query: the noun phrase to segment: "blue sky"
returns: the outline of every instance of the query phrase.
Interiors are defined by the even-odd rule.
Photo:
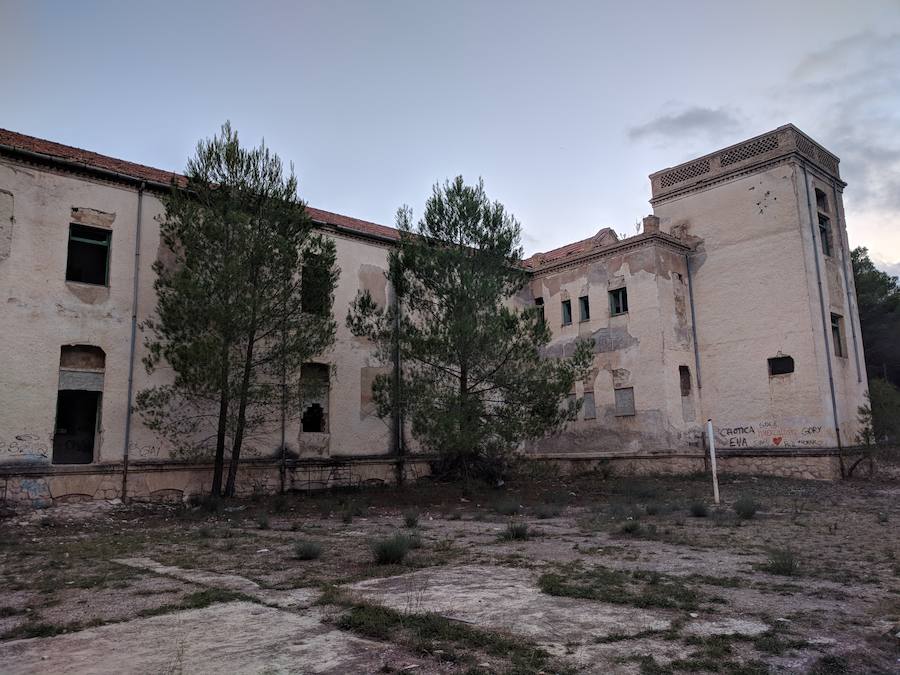
[[[605,226],[633,235],[635,222],[650,211],[648,173],[792,121],[841,157],[851,245],[866,245],[881,266],[900,274],[900,1],[630,2],[426,1],[230,2],[55,2],[0,0],[0,61],[4,73],[0,99],[0,126],[165,169],[182,170],[198,139],[212,135],[229,118],[246,143],[265,141],[297,170],[302,195],[311,205],[391,225],[398,205],[406,203],[419,213],[434,181],[461,174],[471,181],[483,176],[489,195],[505,204],[522,222],[526,252],[546,250],[590,235]]]

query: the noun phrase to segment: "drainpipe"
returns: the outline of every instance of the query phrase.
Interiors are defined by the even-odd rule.
[[[696,376],[698,392],[699,397],[702,386],[701,381],[699,349],[697,336],[695,306],[692,283],[691,262],[691,253],[686,253],[685,255],[688,284],[690,311],[691,309],[692,332],[694,351]]]
[[[126,422],[125,429],[121,498],[123,502],[127,502],[127,482],[129,463],[129,453],[132,412],[135,356],[139,291],[140,251],[141,242],[142,204],[145,182],[140,183],[138,190],[133,278],[133,294],[128,377]]]
[[[816,244],[816,218],[809,187],[809,183],[805,166],[799,164],[802,172],[810,222],[810,230],[812,241],[821,317],[822,322],[826,361],[831,399],[831,404],[834,422],[838,450],[840,454],[842,447],[839,422],[836,404],[836,398],[831,359],[832,349],[829,339],[829,324],[826,315],[819,258],[819,250]],[[843,463],[841,469],[843,474]]]
[[[844,283],[847,300],[847,304],[857,373],[858,383],[862,382],[860,361],[855,327],[856,323],[854,319],[852,298],[850,290],[849,280],[852,273],[850,261],[850,252],[844,246],[844,233],[846,230],[846,223],[842,216],[843,212],[838,210],[838,197],[835,183],[832,183],[833,198],[835,221],[838,226],[840,235],[840,245],[844,263],[843,268]]]

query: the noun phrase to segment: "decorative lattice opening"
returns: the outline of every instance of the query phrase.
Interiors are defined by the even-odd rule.
[[[777,136],[775,134],[753,141],[723,152],[720,159],[721,166],[727,166],[762,154],[778,148],[779,144]]]
[[[711,169],[709,159],[703,159],[672,170],[660,176],[660,186],[664,188],[709,173]]]
[[[818,160],[821,165],[833,174],[837,175],[838,171],[838,161],[831,155],[819,149],[818,156]]]
[[[803,136],[797,135],[796,140],[797,149],[803,154],[814,159],[816,158],[816,153],[814,144]]]

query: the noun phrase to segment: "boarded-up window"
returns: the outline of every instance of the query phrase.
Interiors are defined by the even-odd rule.
[[[584,420],[591,420],[596,419],[596,408],[594,394],[594,392],[588,391],[584,393],[583,402]]]
[[[615,394],[615,416],[630,416],[635,415],[635,410],[634,391],[632,387],[626,387],[624,388],[618,388],[614,390]]]

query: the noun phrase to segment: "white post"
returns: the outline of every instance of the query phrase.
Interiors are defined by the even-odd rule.
[[[719,491],[717,477],[716,454],[714,440],[712,419],[707,419],[707,433],[710,453],[713,484],[714,500],[717,506],[720,502]]]

